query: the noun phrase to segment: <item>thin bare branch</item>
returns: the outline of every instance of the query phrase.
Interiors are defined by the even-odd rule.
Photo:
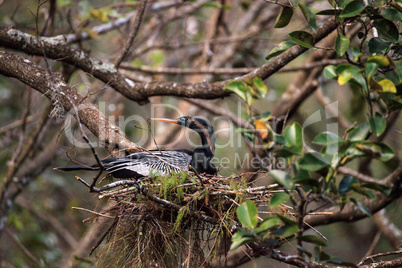
[[[380,183],[392,187],[390,195],[388,195],[381,193],[377,193],[375,198],[362,198],[361,203],[373,214],[387,206],[390,203],[398,198],[402,195],[402,190],[401,192],[400,187],[402,180],[402,162],[393,172],[383,179],[378,182]],[[309,225],[315,226],[337,222],[345,221],[346,222],[353,222],[368,216],[360,210],[357,206],[352,203],[348,203],[342,210],[337,206],[332,207],[326,210],[333,213],[329,215],[317,216],[310,215],[306,216],[305,220]]]
[[[32,265],[33,263],[35,267],[42,267],[42,266],[39,260],[23,245],[19,240],[15,238],[13,233],[7,228],[5,230],[8,235],[13,241],[24,253],[32,262]]]
[[[132,45],[134,40],[138,33],[143,17],[146,8],[147,0],[141,0],[141,1],[138,7],[135,19],[133,23],[132,29],[123,50],[122,49],[121,53],[115,62],[115,67],[117,70],[124,59],[127,55]]]
[[[375,179],[367,175],[363,174],[359,172],[346,167],[339,167],[338,170],[339,173],[342,174],[346,175],[350,175],[356,178],[362,182],[366,182],[380,184],[384,184],[382,181],[378,180]]]

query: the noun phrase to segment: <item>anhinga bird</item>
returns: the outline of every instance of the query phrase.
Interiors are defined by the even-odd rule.
[[[208,174],[215,174],[217,171],[216,167],[210,161],[214,155],[215,147],[215,140],[214,129],[210,123],[203,119],[194,117],[185,116],[178,119],[172,119],[156,118],[152,120],[178,124],[189,128],[195,131],[200,135],[202,146],[198,147],[193,151],[185,149],[173,150],[156,150],[145,152],[134,153],[122,158],[109,158],[101,161],[106,171],[116,178],[138,178],[145,177],[151,174],[158,174],[163,175],[169,173],[176,173],[182,170],[190,170],[190,166],[199,174],[205,173]],[[55,168],[63,171],[86,170],[94,171],[99,170],[99,164],[89,166],[83,165],[74,165]]]

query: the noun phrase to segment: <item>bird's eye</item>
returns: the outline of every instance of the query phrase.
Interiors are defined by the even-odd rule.
[[[178,120],[180,124],[185,124],[187,120],[188,119],[184,117],[180,117]]]

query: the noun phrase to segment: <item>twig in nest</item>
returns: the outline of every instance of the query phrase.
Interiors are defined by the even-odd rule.
[[[154,202],[174,209],[178,211],[183,207],[169,201],[149,194],[147,188],[140,185],[140,192],[150,200]],[[216,224],[218,221],[218,219],[205,215],[195,211],[189,210],[188,213],[192,216],[201,220],[209,223]]]
[[[116,190],[107,192],[100,195],[99,194],[99,199],[101,199],[105,197],[115,197],[119,195],[125,195],[134,192],[138,192],[138,187],[136,186],[132,186],[134,187],[130,187]]]
[[[100,192],[115,188],[119,186],[126,186],[133,185],[137,184],[137,182],[133,180],[119,180],[121,181],[116,181],[108,184],[99,188]]]
[[[115,218],[115,217],[103,214],[98,212],[83,208],[77,207],[72,207],[72,209],[80,210],[88,212],[98,216],[109,218],[113,218],[111,219]]]
[[[97,192],[101,191],[99,189],[95,187],[97,181],[103,172],[104,171],[104,167],[98,156],[98,155],[92,143],[84,133],[82,130],[82,136],[83,138],[87,143],[89,145],[95,159],[99,167],[99,170],[95,177],[94,177],[92,182],[90,186],[90,191],[93,192]]]
[[[202,179],[195,169],[190,165],[189,164],[190,171],[191,169],[199,180],[203,188],[205,188],[205,186]]]

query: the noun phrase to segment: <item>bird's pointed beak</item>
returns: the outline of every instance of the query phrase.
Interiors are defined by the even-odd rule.
[[[174,119],[160,118],[151,118],[151,120],[163,122],[172,123],[179,124],[179,120],[178,119]]]

